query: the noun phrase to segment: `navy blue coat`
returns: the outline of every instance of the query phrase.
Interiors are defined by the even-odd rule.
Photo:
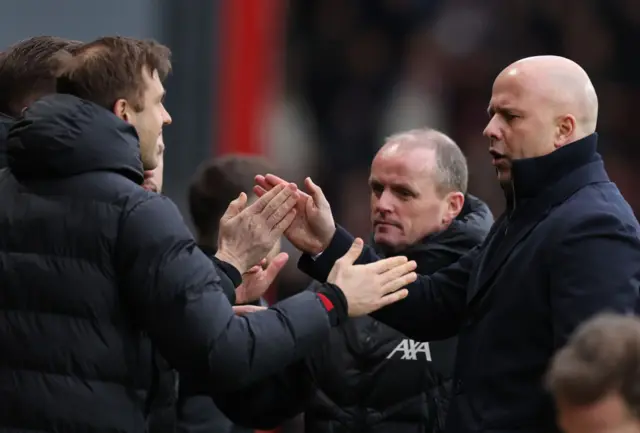
[[[513,167],[513,182],[507,190],[508,209],[496,222],[485,242],[453,265],[431,276],[422,276],[410,286],[408,298],[373,314],[376,319],[417,340],[434,340],[459,335],[458,355],[455,370],[455,394],[447,420],[447,431],[454,433],[495,431],[548,432],[556,428],[552,400],[543,389],[542,378],[553,353],[564,344],[576,326],[595,313],[605,310],[623,313],[637,312],[640,282],[640,227],[631,209],[607,175],[601,157],[596,151],[598,135],[594,134],[542,157],[515,161]],[[353,238],[339,227],[329,248],[315,261],[306,255],[301,258],[300,267],[315,278],[324,281],[333,262],[349,248]],[[367,248],[359,259],[360,263],[379,260],[373,250]]]

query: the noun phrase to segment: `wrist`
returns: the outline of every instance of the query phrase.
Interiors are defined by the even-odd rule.
[[[348,302],[344,294],[340,288],[333,284],[326,283],[318,290],[317,294],[320,300],[327,311],[331,325],[334,326],[338,326],[344,323],[349,318],[348,311]]]
[[[336,227],[334,226],[320,241],[320,246],[309,254],[314,257],[314,259],[320,256],[330,245],[336,232]]]
[[[248,269],[244,263],[231,254],[230,254],[223,250],[218,250],[215,255],[218,260],[223,261],[233,266],[241,275],[245,273]]]

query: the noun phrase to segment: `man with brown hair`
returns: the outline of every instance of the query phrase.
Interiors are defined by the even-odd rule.
[[[557,418],[559,426],[565,433],[640,433],[640,321],[637,317],[609,314],[601,314],[581,325],[563,348],[558,351],[553,358],[546,376],[546,386],[555,398],[558,414]]]
[[[69,94],[92,102],[108,110],[126,122],[134,126],[140,142],[140,153],[144,170],[153,170],[158,164],[158,143],[163,127],[170,124],[172,120],[164,105],[165,90],[162,83],[171,70],[170,49],[152,40],[139,40],[117,37],[99,39],[75,48],[73,54],[63,51],[58,53],[58,74],[57,89],[58,93]]]
[[[56,86],[55,72],[51,66],[51,57],[63,49],[68,49],[81,44],[79,42],[52,36],[37,36],[16,43],[0,54],[0,168],[6,167],[6,140],[10,126],[21,113],[23,109],[42,96],[56,92]]]
[[[120,37],[107,37],[75,48],[71,54],[59,55],[58,94],[48,95],[32,103],[10,130],[8,146],[9,170],[0,170],[0,316],[0,426],[17,430],[142,432],[150,409],[138,393],[141,345],[147,333],[153,346],[175,368],[198,377],[201,391],[225,396],[265,379],[301,358],[326,338],[331,327],[400,299],[406,291],[389,295],[415,279],[415,264],[402,258],[367,266],[352,265],[363,247],[360,240],[337,266],[321,294],[303,293],[264,311],[242,317],[235,316],[221,286],[238,286],[243,273],[262,260],[292,221],[298,189],[292,184],[279,187],[248,206],[244,193],[231,203],[221,220],[217,266],[200,251],[174,204],[167,198],[142,189],[143,171],[157,168],[163,126],[172,121],[163,104],[164,89],[161,80],[170,68],[169,50],[156,43]]]

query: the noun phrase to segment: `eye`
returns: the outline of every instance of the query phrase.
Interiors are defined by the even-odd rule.
[[[406,201],[414,197],[415,195],[413,192],[405,188],[396,188],[395,187],[394,192],[401,200]]]
[[[506,121],[509,122],[510,122],[515,119],[521,117],[509,112],[505,112],[502,114]]]
[[[381,195],[384,190],[384,188],[381,184],[373,182],[373,183],[370,184],[370,188],[373,193],[377,195]]]

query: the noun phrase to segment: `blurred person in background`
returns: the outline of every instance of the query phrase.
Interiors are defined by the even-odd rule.
[[[157,376],[153,394],[148,396],[150,411],[148,422],[149,433],[155,433],[179,431],[185,432],[200,431],[233,432],[253,431],[239,427],[234,427],[231,421],[217,408],[210,395],[189,395],[191,386],[187,380],[179,380],[178,375],[156,351],[152,356],[149,366],[142,370],[153,371]],[[259,298],[269,287],[288,258],[285,254],[278,255],[279,242],[274,248],[261,269],[254,269],[243,275],[243,282],[236,290],[234,295],[227,296],[230,303],[235,304],[238,298],[250,305],[233,306],[237,314],[245,314],[252,311],[251,305],[260,304]],[[193,192],[190,196],[202,205],[210,205],[214,209],[221,208],[223,213],[230,202],[242,192],[243,188],[233,188],[232,181],[216,185],[224,187],[226,195],[219,200],[210,200],[203,204],[201,194],[209,198],[216,193],[210,190],[211,186],[198,177],[192,186]],[[144,172],[143,189],[157,193],[162,193],[164,166],[164,156],[165,144],[161,135],[158,144],[159,158],[157,168]],[[243,184],[247,191],[251,190],[254,175],[271,167],[262,160],[239,156],[236,168],[255,165],[259,169],[246,172],[236,170],[229,173],[231,179],[238,179],[237,175],[243,173],[246,180]],[[200,242],[201,247],[210,257],[214,257],[216,248],[212,242]],[[221,167],[215,160],[202,165],[209,171]],[[152,383],[147,383],[144,389],[152,389]],[[215,221],[219,222],[222,215],[218,214]],[[223,162],[229,160],[222,157]],[[197,239],[205,239],[201,235]],[[182,385],[182,392],[178,391]]]
[[[274,168],[265,158],[247,155],[227,155],[204,162],[197,170],[189,186],[188,196],[190,215],[194,225],[198,244],[207,255],[214,256],[218,247],[219,223],[229,203],[242,193],[252,193],[254,175]],[[180,393],[177,405],[178,421],[178,431],[183,432],[199,431],[206,432],[250,432],[254,430],[233,424],[220,410],[209,395],[194,395],[189,382],[183,381],[180,388]],[[288,255],[280,252],[280,243],[278,240],[263,264],[264,269],[261,273],[259,287],[248,293],[240,288],[229,301],[233,303],[242,305],[234,308],[241,311],[253,305],[264,305],[264,300],[259,298],[269,287],[288,259]],[[255,197],[250,197],[249,202],[255,201]]]
[[[51,63],[52,56],[62,49],[78,46],[80,42],[52,36],[37,36],[19,42],[11,46],[0,54],[0,168],[7,166],[6,155],[6,144],[9,128],[21,114],[24,109],[37,99],[48,94],[55,93],[56,87],[55,71]]]
[[[143,171],[156,169],[161,155],[158,149],[162,128],[172,121],[163,104],[164,92],[162,81],[170,69],[169,49],[155,42],[118,37],[107,37],[58,53],[57,94],[44,96],[31,104],[11,128],[8,143],[9,170],[0,171],[0,260],[1,314],[7,326],[0,329],[0,402],[0,425],[13,429],[82,431],[93,430],[144,431],[149,409],[138,393],[140,368],[138,356],[145,331],[170,366],[194,375],[204,391],[221,396],[252,386],[262,387],[271,376],[307,354],[328,335],[330,327],[406,296],[406,292],[392,293],[415,279],[414,264],[405,258],[391,259],[378,266],[352,266],[363,245],[355,241],[352,250],[336,267],[323,293],[302,293],[267,310],[240,317],[233,312],[221,286],[238,286],[244,273],[266,256],[292,219],[297,190],[290,184],[246,207],[246,194],[232,201],[221,221],[217,259],[229,266],[217,267],[200,251],[173,203],[163,196],[142,189]]]
[[[304,414],[306,432],[443,432],[447,407],[452,391],[452,376],[457,338],[431,342],[417,342],[366,315],[331,331],[331,339],[307,360],[314,381],[315,395]],[[428,275],[455,262],[483,241],[493,222],[491,212],[481,200],[466,194],[468,176],[466,159],[456,143],[442,133],[430,128],[398,133],[388,138],[373,160],[370,173],[370,220],[373,231],[371,246],[383,257],[405,255],[418,263],[417,272]]]
[[[637,317],[626,315],[602,314],[586,322],[578,328],[566,344],[554,356],[546,376],[546,386],[555,399],[558,413],[558,426],[566,433],[640,433],[640,321]]]
[[[519,60],[505,68],[495,79],[488,111],[489,121],[484,131],[507,208],[493,226],[485,242],[456,263],[430,276],[422,275],[409,288],[409,297],[370,315],[415,340],[428,341],[458,336],[454,394],[447,417],[446,432],[472,432],[525,430],[529,432],[547,432],[556,429],[553,403],[541,385],[550,358],[566,341],[575,328],[596,313],[607,310],[624,314],[637,313],[640,306],[640,227],[630,207],[608,176],[597,148],[598,97],[588,75],[576,62],[558,56],[538,56]],[[303,211],[325,201],[322,191],[307,179],[310,196],[300,195],[297,216],[284,235],[304,253],[298,266],[316,280],[323,282],[335,260],[350,247],[353,237],[341,227],[336,227],[328,205],[312,215]],[[285,181],[274,176],[257,176],[256,194],[260,195]],[[366,248],[357,263],[371,263],[381,258],[372,248]]]

